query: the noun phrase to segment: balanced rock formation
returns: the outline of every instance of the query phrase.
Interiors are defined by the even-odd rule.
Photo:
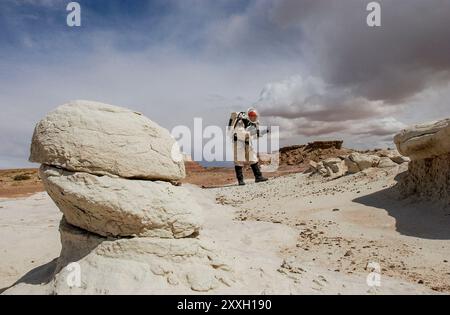
[[[402,193],[406,196],[414,195],[419,198],[429,200],[441,201],[448,204],[450,203],[450,119],[444,119],[444,120],[421,124],[413,126],[402,131],[394,137],[394,141],[400,153],[409,157],[411,161],[409,164],[408,173],[400,180],[399,185]]]
[[[199,238],[202,222],[202,209],[186,188],[177,185],[173,182],[185,176],[183,157],[169,132],[143,116],[132,111],[118,107],[89,101],[75,101],[57,108],[37,124],[32,142],[30,161],[41,162],[40,175],[49,195],[64,215],[60,225],[62,251],[55,265],[52,280],[44,289],[50,294],[81,293],[159,293],[200,291],[204,292],[229,284],[231,271],[215,254],[216,250],[205,241]],[[83,273],[81,283],[72,286],[67,280],[71,263],[76,263]]]
[[[169,132],[147,118],[132,111],[115,106],[90,101],[76,101],[61,106],[49,114],[37,124],[32,140],[30,161],[43,163],[40,174],[47,191],[63,213],[68,223],[91,232],[104,236],[132,236],[187,237],[199,231],[198,210],[182,187],[174,187],[169,183],[160,181],[180,179],[185,176],[184,163],[175,161],[174,157],[182,156]]]

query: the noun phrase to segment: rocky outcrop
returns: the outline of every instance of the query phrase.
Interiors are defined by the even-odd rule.
[[[402,131],[394,137],[394,141],[399,151],[402,155],[407,156],[412,160],[421,160],[429,158],[434,158],[446,154],[450,152],[450,118],[444,120],[421,124],[413,126]]]
[[[433,158],[414,160],[409,163],[408,170],[399,180],[398,186],[404,197],[412,196],[418,199],[434,201],[450,205],[450,152]]]
[[[412,160],[409,164],[408,171],[400,180],[398,185],[401,191],[404,196],[414,196],[421,199],[443,202],[450,205],[450,119],[445,119],[440,121],[422,124],[413,126],[402,131],[394,137],[394,141],[400,153],[408,156]]]
[[[366,169],[372,167],[377,167],[380,160],[380,156],[363,154],[355,152],[349,155],[346,159],[346,164],[348,167],[350,171],[350,173],[354,173],[365,170]]]
[[[344,161],[345,164],[347,168],[347,172],[350,174],[354,174],[360,172],[361,170],[357,163],[350,159],[351,158],[346,157]]]
[[[316,141],[308,143],[308,144],[305,149],[308,150],[328,149],[333,149],[331,148],[338,149],[338,150],[342,148],[343,142],[342,140],[336,140],[332,141]]]
[[[397,163],[396,163],[391,159],[387,157],[381,157],[379,161],[378,166],[380,168],[388,168],[397,166]]]
[[[410,160],[406,157],[402,156],[395,150],[386,150],[370,154],[366,154],[357,152],[353,152],[347,155],[340,155],[334,158],[328,158],[319,162],[309,161],[309,168],[307,172],[314,174],[319,174],[325,177],[328,177],[332,179],[340,177],[349,174],[355,174],[370,168],[392,168],[407,162]]]
[[[344,160],[337,158],[329,158],[317,163],[311,160],[309,164],[310,167],[309,172],[313,174],[320,174],[321,176],[328,177],[332,179],[340,177],[346,174],[347,170]]]
[[[400,164],[410,162],[410,158],[407,157],[402,155],[397,151],[399,150],[382,150],[375,153],[381,158],[388,158],[393,162],[397,164]]]
[[[185,177],[185,172],[183,160],[176,143],[169,132],[141,114],[124,108],[96,102],[86,101],[74,101],[59,107],[49,114],[36,125],[32,140],[31,148],[30,161],[60,167],[70,171],[79,172],[85,172],[98,175],[111,174],[126,178],[134,178],[164,180],[177,180]]]
[[[345,175],[347,170],[345,166],[345,162],[339,158],[328,158],[330,159],[326,159],[322,162],[327,172],[327,176],[334,178],[340,177],[344,175]]]
[[[329,158],[333,158],[350,154],[352,151],[348,149],[342,148],[342,144],[341,141],[316,141],[310,143],[307,145],[297,145],[280,148],[279,153],[279,162],[280,166],[286,166],[308,167],[309,161],[320,162]]]

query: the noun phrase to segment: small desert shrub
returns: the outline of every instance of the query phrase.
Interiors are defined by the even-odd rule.
[[[31,179],[31,176],[27,174],[21,174],[14,176],[13,180],[16,181],[28,180]]]

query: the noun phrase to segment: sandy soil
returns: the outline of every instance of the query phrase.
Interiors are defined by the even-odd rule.
[[[10,169],[8,170],[0,170],[0,198],[4,198],[19,197],[27,196],[44,190],[43,184],[38,177],[38,169]]]
[[[5,199],[0,197],[0,247],[1,251],[0,270],[0,288],[9,286],[26,274],[29,271],[37,267],[44,265],[58,256],[61,248],[58,229],[60,220],[63,215],[45,192],[40,192],[28,197]]]
[[[236,257],[240,269],[248,269],[250,273],[260,272],[270,276],[276,286],[265,282],[260,293],[373,294],[427,293],[450,293],[450,211],[433,204],[399,199],[394,186],[398,168],[388,170],[374,169],[331,181],[298,173],[279,177],[265,183],[254,184],[250,178],[244,187],[234,186],[206,189],[201,189],[192,185],[186,185],[206,209],[206,224],[202,233],[216,240],[217,245],[230,256]],[[45,192],[22,198],[0,199],[0,240],[2,251],[0,266],[0,288],[9,286],[33,269],[45,271],[60,251],[58,224],[61,214]],[[367,267],[370,262],[380,264],[381,287],[367,287],[366,279],[371,270]]]
[[[402,279],[410,283],[417,283],[436,292],[450,292],[450,213],[450,209],[444,209],[436,204],[415,202],[414,200],[400,200],[394,187],[398,168],[388,170],[372,169],[353,175],[330,181],[317,177],[311,178],[301,173],[275,179],[267,183],[236,188],[232,187],[215,190],[217,203],[233,205],[237,210],[235,219],[245,221],[263,221],[293,227],[297,232],[297,240],[295,246],[287,246],[280,251],[286,259],[290,259],[300,265],[311,264],[339,274],[353,275],[367,274],[367,263],[374,262],[380,265],[382,278]]]
[[[182,180],[182,183],[187,183],[196,185],[203,188],[214,188],[224,186],[236,185],[237,183],[235,172],[233,168],[211,167],[213,168],[206,168],[191,170],[187,169],[187,174],[186,178]],[[305,166],[280,166],[276,172],[264,173],[264,175],[270,178],[274,178],[287,175],[302,172],[308,168]],[[247,182],[254,181],[254,176],[249,166],[244,169],[244,176]]]

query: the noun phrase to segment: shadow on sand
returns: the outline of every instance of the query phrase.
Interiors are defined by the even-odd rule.
[[[57,263],[58,258],[56,258],[51,261],[45,264],[35,268],[30,271],[23,276],[13,284],[8,287],[0,289],[0,294],[1,294],[12,287],[20,283],[30,284],[34,285],[47,284],[52,280]]]
[[[5,288],[0,289],[0,294],[20,283],[35,285],[43,285],[47,284],[54,279],[54,276],[70,263],[78,261],[86,256],[100,244],[107,239],[99,235],[94,234],[73,226],[66,222],[64,216],[61,220],[59,229],[61,234],[67,236],[61,238],[62,247],[61,249],[60,256],[45,264],[31,270],[10,286]]]
[[[411,198],[402,199],[399,194],[397,186],[379,191],[372,194],[354,199],[353,202],[359,203],[368,206],[386,210],[396,221],[396,230],[403,235],[427,239],[444,240],[450,239],[450,208],[440,204],[430,202],[418,201]]]

